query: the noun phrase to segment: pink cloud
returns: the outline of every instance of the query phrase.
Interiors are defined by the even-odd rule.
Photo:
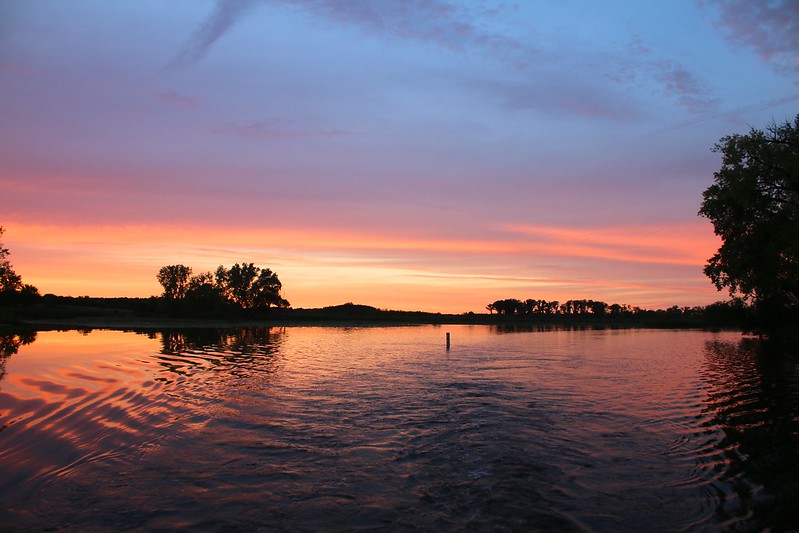
[[[779,70],[785,70],[799,73],[799,7],[794,0],[759,1],[743,0],[707,0],[711,4],[717,6],[720,11],[719,24],[727,30],[727,39],[734,44],[743,44],[752,48],[765,61],[772,64]]]
[[[414,1],[398,0],[364,0],[356,2],[343,2],[332,0],[298,0],[292,3],[302,7],[311,14],[358,27],[369,32],[388,35],[402,39],[436,44],[454,50],[462,51],[470,46],[504,58],[517,66],[523,66],[537,51],[501,34],[483,31],[473,19],[477,17],[492,17],[501,14],[503,9],[489,9],[479,8],[476,14],[470,13],[456,4],[435,0]],[[217,0],[215,9],[187,41],[177,55],[167,64],[167,68],[182,68],[197,62],[205,57],[215,42],[234,27],[250,8],[259,3],[285,4],[280,0]]]
[[[179,94],[173,91],[163,91],[155,94],[155,97],[162,102],[173,107],[184,109],[189,109],[198,107],[199,105],[196,100],[190,97]]]
[[[343,137],[353,135],[350,131],[334,129],[324,130],[319,130],[299,128],[293,126],[293,121],[266,120],[243,125],[227,126],[217,128],[211,131],[216,134],[225,134],[234,135],[240,137],[255,137],[279,139],[319,137]]]
[[[542,254],[637,263],[649,263],[679,265],[702,265],[705,261],[718,247],[719,243],[706,223],[697,222],[691,224],[660,226],[644,225],[638,224],[632,227],[578,228],[569,228],[550,226],[513,225],[505,227],[509,232],[524,235],[534,241],[530,244]]]
[[[24,66],[12,63],[6,62],[0,62],[0,72],[3,72],[19,74],[30,74],[34,72],[31,68]]]
[[[504,238],[487,240],[471,239],[411,238],[362,228],[349,230],[282,228],[218,227],[183,225],[55,225],[19,222],[9,223],[8,244],[13,249],[16,270],[44,292],[114,296],[149,296],[160,291],[153,271],[165,264],[184,263],[200,271],[243,260],[270,266],[281,275],[288,299],[297,306],[314,307],[356,300],[381,307],[451,311],[482,310],[487,303],[501,297],[532,297],[561,300],[586,297],[644,306],[695,305],[717,300],[715,289],[701,274],[701,264],[716,245],[701,226],[692,225],[581,229],[548,226],[507,227]]]
[[[478,88],[500,97],[503,104],[512,110],[535,110],[542,113],[555,115],[564,114],[575,115],[590,118],[631,118],[637,113],[628,100],[597,85],[586,83],[579,83],[571,79],[552,78],[548,79],[531,80],[528,82],[515,84],[495,82],[478,82]]]
[[[714,109],[719,101],[717,97],[712,97],[707,89],[694,73],[682,65],[673,61],[663,60],[652,63],[651,67],[654,71],[657,79],[662,82],[667,92],[675,97],[680,103],[693,112],[705,112]]]
[[[255,4],[257,0],[217,0],[214,11],[205,22],[201,25],[184,45],[178,54],[165,67],[171,69],[183,68],[199,61],[207,54],[213,44],[235,25],[248,9]]]

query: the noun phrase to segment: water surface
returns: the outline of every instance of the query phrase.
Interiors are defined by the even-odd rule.
[[[655,531],[785,529],[799,526],[793,507],[799,496],[799,370],[791,354],[768,354],[758,340],[727,332],[587,329],[505,330],[487,326],[423,326],[380,328],[284,328],[142,333],[111,331],[40,332],[34,339],[6,338],[0,363],[0,523],[13,529],[96,530],[193,528],[203,530],[507,530]],[[451,350],[445,348],[445,331],[452,332]]]

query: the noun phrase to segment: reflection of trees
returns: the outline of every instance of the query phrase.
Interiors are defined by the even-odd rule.
[[[612,329],[612,330],[621,329],[627,329],[627,326],[621,325],[587,324],[541,324],[519,323],[510,323],[506,324],[494,324],[490,326],[492,332],[499,334],[512,333],[546,332],[559,331],[592,331]]]
[[[30,344],[36,340],[37,334],[35,331],[7,333],[0,334],[0,381],[6,374],[6,364],[8,357],[17,353],[20,346]]]
[[[732,494],[722,490],[716,495],[719,499],[717,511],[722,522],[744,516],[752,529],[773,528],[777,530],[795,529],[799,524],[799,517],[794,510],[799,497],[799,368],[796,348],[774,345],[754,339],[743,339],[739,343],[723,342],[708,342],[706,346],[706,360],[705,373],[709,394],[707,410],[713,416],[710,425],[723,431],[723,438],[716,445],[716,459],[728,467],[720,479],[732,489]]]
[[[161,333],[162,346],[160,364],[169,371],[177,374],[188,375],[204,369],[214,370],[241,377],[255,374],[275,372],[277,363],[275,356],[282,336],[285,332],[284,328],[253,327],[253,328],[213,329],[193,329],[165,331]]]

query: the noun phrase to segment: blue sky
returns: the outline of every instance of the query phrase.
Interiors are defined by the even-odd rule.
[[[791,118],[799,111],[799,6],[796,2],[692,1],[646,2],[240,1],[0,1],[0,161],[0,182],[7,196],[0,217],[17,271],[45,292],[138,296],[158,293],[155,271],[164,264],[187,263],[199,271],[246,260],[274,268],[280,275],[292,304],[310,307],[356,300],[377,306],[451,311],[480,310],[493,299],[590,297],[645,306],[696,305],[721,298],[700,271],[718,245],[709,223],[695,215],[720,160],[710,149],[721,136]],[[57,256],[66,266],[57,276],[47,263]]]

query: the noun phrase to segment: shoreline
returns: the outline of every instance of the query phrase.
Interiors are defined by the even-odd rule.
[[[494,315],[435,315],[426,317],[361,316],[339,317],[275,317],[228,319],[150,317],[91,316],[82,317],[25,319],[9,323],[0,323],[0,331],[25,329],[38,331],[61,330],[89,330],[98,329],[121,330],[145,330],[154,331],[188,329],[230,329],[274,327],[402,327],[431,325],[436,326],[459,325],[497,326],[509,329],[567,328],[616,329],[670,329],[739,330],[741,328],[729,325],[707,324],[683,320],[665,320],[661,321],[588,317],[539,317],[535,318],[501,317]]]

